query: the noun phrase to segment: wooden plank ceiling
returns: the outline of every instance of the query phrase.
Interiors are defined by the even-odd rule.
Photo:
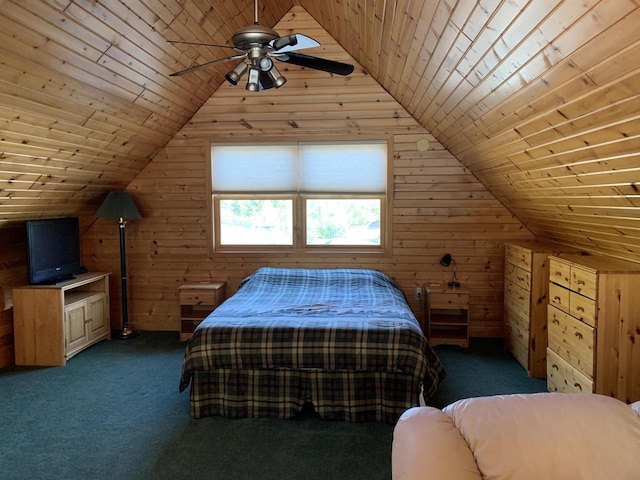
[[[260,0],[260,23],[271,27],[296,4],[308,11],[401,105],[510,209],[536,235],[640,262],[640,120],[640,0]],[[182,77],[168,77],[171,72],[228,55],[229,49],[169,44],[172,39],[228,45],[233,31],[254,21],[252,0],[27,0],[0,0],[0,226],[38,216],[80,215],[86,226],[107,190],[124,189],[219,87],[230,64],[219,64]]]

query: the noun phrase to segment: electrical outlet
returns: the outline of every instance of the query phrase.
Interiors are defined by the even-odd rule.
[[[419,302],[421,302],[422,296],[422,288],[420,287],[416,287],[415,294],[415,299]]]

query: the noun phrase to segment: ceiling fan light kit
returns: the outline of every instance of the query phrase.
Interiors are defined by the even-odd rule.
[[[181,43],[205,46],[215,46],[225,48],[232,48],[241,53],[202,64],[193,66],[181,71],[170,74],[170,76],[180,76],[211,65],[216,63],[241,59],[241,62],[225,75],[226,80],[232,85],[237,85],[243,76],[248,73],[246,89],[252,92],[283,86],[287,80],[274,65],[274,59],[283,62],[345,76],[353,72],[353,65],[292,52],[292,51],[315,47],[320,45],[316,40],[301,34],[290,34],[282,37],[273,29],[260,25],[258,21],[258,4],[255,0],[255,21],[253,25],[243,27],[234,32],[231,39],[234,46],[169,40],[172,43]]]

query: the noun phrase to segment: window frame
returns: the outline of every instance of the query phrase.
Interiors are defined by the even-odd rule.
[[[350,255],[359,254],[391,257],[393,180],[393,139],[389,136],[381,135],[374,137],[360,137],[356,138],[340,136],[328,137],[305,137],[297,138],[283,137],[254,139],[256,138],[210,139],[206,140],[206,170],[208,230],[208,248],[210,256],[233,254],[313,254]],[[369,141],[373,142],[386,141],[387,148],[386,171],[386,194],[324,193],[301,192],[283,193],[232,193],[214,194],[212,187],[212,146],[218,143],[230,144],[235,143],[241,144],[257,142],[262,143],[319,142],[332,142]],[[306,198],[317,199],[379,198],[381,203],[380,218],[380,245],[306,245]],[[293,245],[220,245],[220,234],[217,230],[217,218],[219,218],[219,201],[225,199],[258,199],[293,199]]]

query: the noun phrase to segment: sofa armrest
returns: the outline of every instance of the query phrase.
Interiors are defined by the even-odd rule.
[[[392,480],[415,480],[429,478],[445,480],[481,480],[481,476],[478,470],[473,456],[467,444],[456,428],[451,418],[440,410],[430,407],[414,407],[403,413],[395,427],[392,451]]]

